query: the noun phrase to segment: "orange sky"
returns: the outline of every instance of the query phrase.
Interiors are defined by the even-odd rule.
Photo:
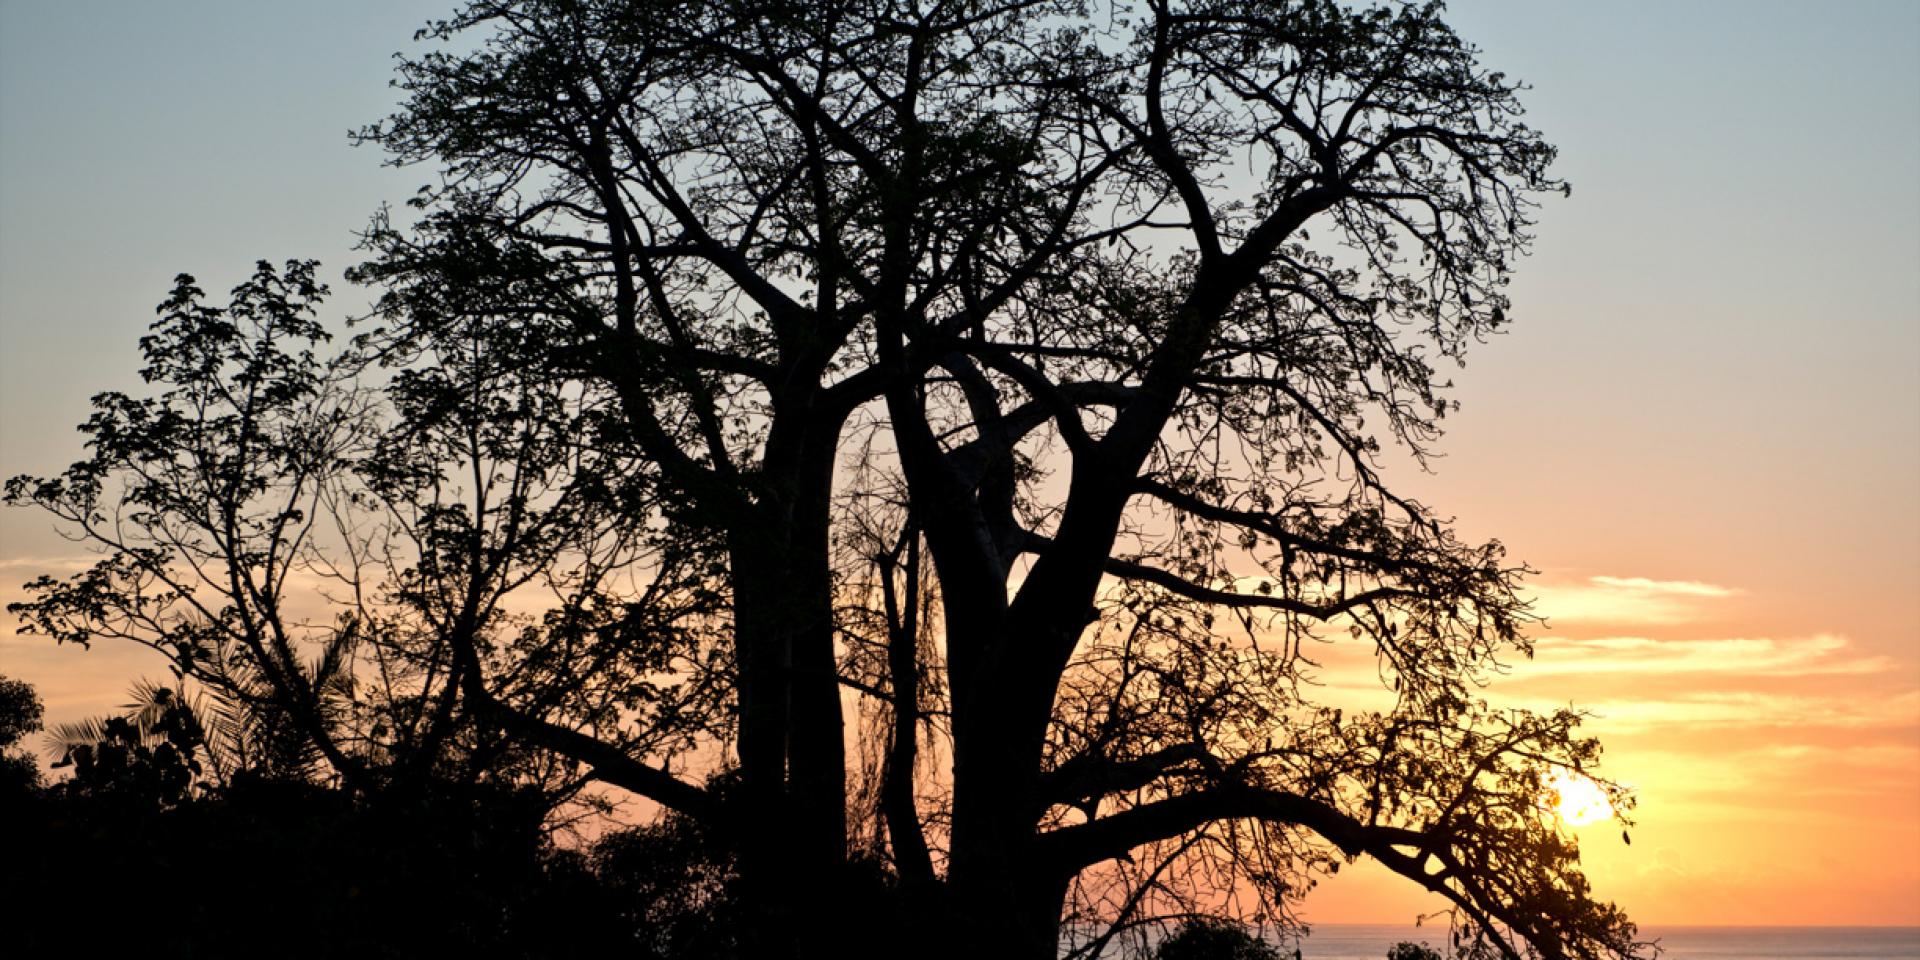
[[[1600,715],[1588,727],[1607,744],[1606,771],[1635,787],[1640,801],[1630,847],[1621,841],[1619,825],[1607,821],[1577,829],[1595,888],[1643,924],[1920,924],[1920,693],[1910,658],[1878,651],[1890,647],[1834,633],[1792,634],[1757,630],[1740,608],[1761,605],[1738,589],[1704,582],[1561,575],[1540,578],[1539,609],[1554,616],[1554,629],[1542,634],[1536,657],[1489,690],[1496,701],[1548,710],[1570,702]],[[1309,919],[1324,922],[1403,920],[1433,906],[1383,870],[1361,868],[1325,882],[1305,910]]]
[[[1404,489],[1456,516],[1467,537],[1497,537],[1538,570],[1540,656],[1491,691],[1507,702],[1591,707],[1612,774],[1637,786],[1641,804],[1631,847],[1607,824],[1581,831],[1596,888],[1645,923],[1920,924],[1920,312],[1920,3],[1868,0],[1833,5],[1735,0],[1682,4],[1458,0],[1450,17],[1492,65],[1533,82],[1531,119],[1557,145],[1574,195],[1543,210],[1536,255],[1519,267],[1512,333],[1482,347],[1456,377],[1462,402],[1433,475],[1400,469]],[[320,256],[334,275],[352,261],[351,233],[381,201],[405,198],[421,174],[380,170],[375,154],[346,147],[342,133],[383,113],[389,53],[444,2],[368,3],[346,17],[333,7],[201,0],[174,5],[0,4],[0,474],[52,472],[75,458],[88,395],[134,381],[136,340],[174,272],[194,271],[209,291],[229,288],[256,257]],[[130,679],[163,667],[141,651],[52,649],[39,639],[2,636],[0,672],[36,683],[55,722],[112,709]],[[1306,912],[1321,922],[1405,921],[1422,906],[1404,884],[1362,868],[1322,885]],[[18,599],[20,582],[73,563],[75,551],[26,511],[0,511],[0,600]]]

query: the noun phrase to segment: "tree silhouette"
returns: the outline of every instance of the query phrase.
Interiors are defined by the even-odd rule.
[[[90,799],[102,799],[143,809],[176,807],[187,799],[205,771],[201,758],[207,745],[201,720],[184,696],[174,689],[142,680],[132,690],[134,700],[125,713],[57,726],[48,736],[49,744],[60,753],[53,767],[73,767],[73,777],[63,785],[69,793]]]
[[[8,931],[8,948],[23,955],[90,956],[137,952],[163,956],[410,957],[455,952],[462,956],[536,958],[599,953],[673,960],[726,957],[729,878],[727,850],[682,820],[608,833],[582,852],[558,848],[550,840],[549,799],[536,782],[520,786],[411,781],[368,794],[298,779],[302,771],[272,763],[243,765],[200,734],[203,716],[214,722],[216,707],[163,685],[141,682],[125,713],[57,727],[49,736],[70,776],[43,787],[31,756],[0,753],[0,809],[7,826],[7,869],[0,872],[0,896],[22,921]],[[0,677],[0,744],[9,744],[35,729],[42,708],[29,685]]]
[[[7,484],[7,502],[41,505],[106,552],[97,565],[64,581],[46,576],[27,586],[36,599],[11,606],[33,631],[82,646],[103,638],[138,641],[170,656],[176,673],[200,690],[203,756],[219,782],[239,773],[374,791],[411,781],[542,783],[556,804],[573,797],[582,781],[571,763],[521,745],[503,727],[474,716],[488,701],[459,697],[458,648],[477,658],[474,635],[484,632],[520,681],[491,688],[520,698],[517,719],[561,713],[577,724],[618,714],[630,726],[648,707],[668,714],[642,750],[712,723],[707,682],[680,676],[649,685],[627,680],[674,664],[659,645],[607,655],[611,641],[564,656],[556,652],[597,631],[637,630],[642,620],[622,617],[594,580],[629,572],[651,539],[599,521],[611,508],[568,500],[531,510],[528,483],[566,451],[528,446],[488,459],[524,422],[512,412],[487,406],[448,416],[446,399],[431,396],[463,359],[395,379],[377,394],[348,381],[361,356],[320,356],[328,337],[313,318],[326,291],[314,281],[312,262],[293,262],[277,269],[263,262],[220,309],[183,275],[141,346],[154,396],[100,395],[86,425],[91,455],[55,478],[16,477]],[[504,594],[550,576],[566,602],[538,623],[497,609]],[[439,486],[441,476],[499,470],[506,493],[487,485],[467,501]],[[478,564],[475,552],[502,511],[512,515],[499,563]],[[673,589],[688,576],[656,565],[634,603]],[[68,732],[75,744],[102,739],[104,721]],[[569,421],[539,424],[548,442],[580,424]],[[500,385],[461,377],[462,388]]]
[[[440,175],[412,201],[417,223],[374,222],[356,279],[385,288],[375,319],[335,361],[318,357],[311,264],[261,269],[223,312],[184,278],[146,345],[160,399],[102,398],[90,459],[55,481],[14,480],[8,498],[47,506],[115,552],[22,608],[37,628],[67,640],[117,634],[160,646],[205,683],[237,687],[213,664],[236,657],[341,778],[376,782],[431,768],[510,777],[545,763],[635,792],[728,841],[738,857],[743,949],[755,956],[833,956],[853,915],[907,917],[951,955],[1055,957],[1063,941],[1087,954],[1145,916],[1200,912],[1226,891],[1254,917],[1281,920],[1318,874],[1365,855],[1443,897],[1504,956],[1630,956],[1635,928],[1587,889],[1573,843],[1539,801],[1548,774],[1597,761],[1575,715],[1494,710],[1475,693],[1506,657],[1528,655],[1519,567],[1386,484],[1377,456],[1387,440],[1423,458],[1451,407],[1441,369],[1507,322],[1504,292],[1555,151],[1520,120],[1519,84],[1483,68],[1430,4],[1354,11],[1320,0],[932,2],[485,0],[422,32],[437,47],[401,64],[402,109],[359,136]],[[1316,650],[1336,641],[1372,650],[1389,707],[1315,701]],[[294,576],[314,582],[329,616],[292,612]],[[738,787],[715,792],[702,775],[732,770]]]
[[[18,748],[19,742],[28,735],[41,729],[44,709],[34,689],[30,684],[0,675],[0,806],[8,809],[38,786],[41,778],[38,766],[30,754]]]
[[[1183,923],[1169,936],[1158,944],[1153,954],[1153,960],[1281,960],[1282,954],[1277,948],[1236,925],[1215,920],[1202,920]]]

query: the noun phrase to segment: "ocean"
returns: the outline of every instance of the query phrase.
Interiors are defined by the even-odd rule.
[[[1920,957],[1920,927],[1667,927],[1642,927],[1642,939],[1658,939],[1662,948],[1661,960],[1903,960]],[[1390,948],[1398,942],[1424,942],[1438,949],[1445,945],[1445,926],[1345,925],[1316,925],[1311,935],[1297,942],[1303,960],[1384,960]],[[1296,943],[1285,943],[1289,953]]]

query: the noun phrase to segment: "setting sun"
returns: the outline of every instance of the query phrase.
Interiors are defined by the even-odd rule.
[[[1583,826],[1611,818],[1614,811],[1604,791],[1592,780],[1573,772],[1563,770],[1557,772],[1545,785],[1549,801],[1547,805],[1569,827]]]

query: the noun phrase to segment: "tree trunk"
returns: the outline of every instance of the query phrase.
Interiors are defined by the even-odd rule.
[[[950,914],[947,918],[946,956],[956,960],[974,960],[978,958],[1006,958],[1010,960],[1058,960],[1061,918],[1068,880],[1027,855],[1017,854],[1003,858],[995,869],[986,869],[977,864],[962,872],[956,862],[955,874],[949,881]],[[1033,834],[1030,828],[1027,832],[1029,849]]]
[[[743,893],[760,929],[745,931],[752,956],[830,957],[846,931],[834,921],[859,894],[847,889],[847,846],[844,736],[833,625],[828,525],[833,461],[831,443],[777,443],[783,431],[774,429],[764,472],[777,479],[746,528],[731,532],[735,601],[734,620],[740,676],[741,851]]]

